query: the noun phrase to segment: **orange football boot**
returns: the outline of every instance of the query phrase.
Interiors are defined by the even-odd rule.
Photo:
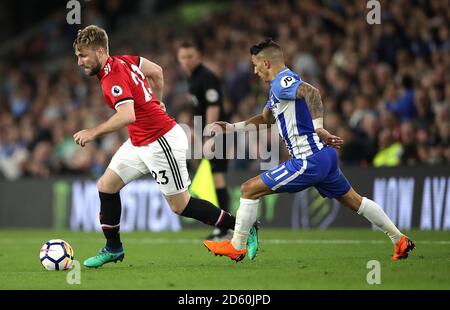
[[[394,253],[392,257],[392,260],[406,259],[408,256],[408,252],[413,251],[411,250],[415,249],[415,245],[412,240],[411,240],[407,237],[403,235],[399,241],[394,245]]]
[[[213,241],[205,240],[203,243],[206,248],[211,252],[216,255],[223,256],[223,255],[228,257],[237,262],[241,261],[245,256],[247,252],[247,250],[246,249],[238,250],[234,248],[231,242],[231,240],[219,241]]]

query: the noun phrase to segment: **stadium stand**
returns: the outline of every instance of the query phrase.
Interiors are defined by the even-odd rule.
[[[232,122],[243,120],[262,109],[267,89],[254,75],[248,52],[250,45],[265,37],[272,37],[283,46],[290,67],[320,89],[326,110],[325,128],[347,140],[339,154],[343,165],[374,166],[423,165],[449,164],[450,159],[450,11],[446,1],[390,1],[383,6],[381,25],[370,25],[365,22],[366,8],[363,1],[232,1],[216,8],[212,3],[204,15],[190,16],[183,1],[177,6],[165,7],[158,1],[142,1],[132,6],[124,5],[125,1],[102,1],[90,4],[83,14],[82,25],[68,25],[62,14],[54,14],[28,25],[18,25],[19,36],[10,37],[14,29],[2,30],[0,52],[0,177],[12,180],[24,177],[44,177],[73,174],[101,175],[112,155],[127,135],[126,131],[108,135],[82,149],[73,143],[72,134],[80,129],[93,126],[112,113],[102,101],[101,91],[96,80],[86,78],[79,71],[72,48],[72,41],[78,28],[88,24],[97,24],[106,28],[110,34],[111,54],[141,54],[164,67],[165,82],[164,99],[169,112],[181,123],[191,124],[190,103],[184,78],[176,63],[176,48],[178,43],[188,38],[196,40],[202,48],[206,64],[222,78],[226,97],[226,106]],[[236,161],[232,162],[230,169],[258,169],[255,161]],[[260,12],[250,18],[247,12]],[[282,157],[288,157],[287,152],[283,150]]]

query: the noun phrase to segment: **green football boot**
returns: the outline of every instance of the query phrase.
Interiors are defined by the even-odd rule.
[[[90,268],[97,268],[102,266],[107,263],[121,261],[124,259],[124,252],[122,248],[121,251],[117,252],[112,252],[107,250],[106,247],[102,247],[96,256],[86,259],[83,264],[87,267]]]
[[[255,222],[253,226],[251,228],[249,232],[247,243],[247,255],[249,259],[249,260],[253,260],[256,256],[258,249],[259,245],[258,234],[258,228],[259,230],[258,222]]]

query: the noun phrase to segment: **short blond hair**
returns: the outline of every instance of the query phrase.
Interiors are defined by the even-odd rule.
[[[105,30],[95,25],[91,25],[79,30],[73,44],[74,49],[77,49],[81,47],[89,47],[98,48],[103,47],[106,51],[107,54],[109,54],[108,40],[108,36]]]

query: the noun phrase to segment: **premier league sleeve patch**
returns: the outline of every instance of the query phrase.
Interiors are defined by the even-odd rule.
[[[111,88],[111,92],[112,96],[117,97],[121,96],[123,93],[123,91],[121,87],[117,85],[115,85]]]

